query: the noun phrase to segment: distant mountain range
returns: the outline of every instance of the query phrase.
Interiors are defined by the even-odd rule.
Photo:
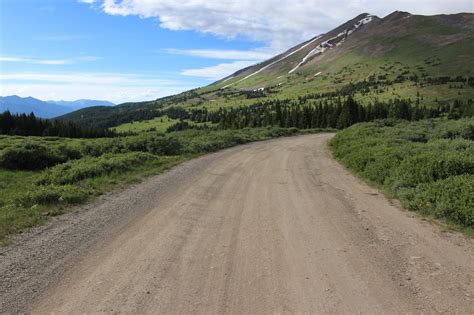
[[[59,116],[84,108],[94,106],[114,106],[114,103],[107,101],[82,99],[74,101],[52,101],[54,100],[44,101],[31,97],[20,97],[16,95],[0,97],[0,113],[8,110],[12,113],[26,113],[28,114],[32,112],[38,117],[45,118],[53,118]]]

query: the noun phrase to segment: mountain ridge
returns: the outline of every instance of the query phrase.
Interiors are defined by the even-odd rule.
[[[26,97],[21,97],[17,95],[11,95],[9,96],[0,96],[0,112],[9,111],[16,114],[19,113],[24,113],[28,114],[32,112],[38,117],[45,118],[53,118],[59,116],[84,108],[97,105],[114,106],[115,104],[111,102],[85,99],[82,99],[74,101],[51,101],[53,100],[43,101],[30,96]]]
[[[298,49],[304,44],[313,41],[314,38],[308,41],[293,47],[278,56],[290,56],[295,60],[287,60],[287,64],[283,66],[283,69],[277,69],[278,62],[267,68],[260,70],[265,67],[268,61],[272,61],[275,57],[267,61],[246,68],[226,77],[226,85],[221,86],[222,80],[214,83],[222,88],[226,88],[245,81],[250,72],[265,72],[268,74],[275,72],[281,75],[291,74],[299,69],[298,64],[303,61],[302,54],[306,56],[320,45],[323,47],[321,54],[314,54],[311,59],[305,61],[306,64],[319,57],[325,52],[348,41],[356,41],[360,39],[365,39],[369,36],[384,36],[388,38],[391,36],[406,35],[410,32],[408,29],[409,25],[408,21],[402,21],[412,18],[423,25],[423,19],[432,21],[436,19],[440,23],[449,24],[446,26],[457,26],[466,29],[470,31],[470,39],[474,28],[474,15],[469,13],[461,13],[449,15],[436,15],[430,16],[414,15],[408,12],[400,11],[396,11],[383,18],[367,13],[363,13],[330,31],[324,34],[320,35],[318,39],[300,51],[295,55],[293,52]],[[379,45],[379,47],[370,46],[365,50],[373,50],[371,56],[376,56],[383,55],[394,48],[389,45]],[[366,23],[361,27],[357,27],[357,31],[348,32],[351,26],[370,17],[372,19]],[[465,38],[461,37],[450,38],[454,43]],[[429,41],[429,38],[424,38],[420,35],[420,41]],[[439,38],[446,40],[447,34],[444,38],[442,33]],[[349,47],[354,48],[358,46],[350,43]],[[287,70],[292,73],[287,73],[278,70]],[[330,41],[339,38],[334,44]]]
[[[72,101],[58,100],[60,101],[51,100],[45,101],[48,103],[55,104],[72,108],[76,110],[79,109],[92,106],[112,106],[117,105],[114,103],[109,101],[101,100],[83,99],[80,99]]]

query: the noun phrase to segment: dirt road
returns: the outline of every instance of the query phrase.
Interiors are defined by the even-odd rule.
[[[325,145],[331,134],[321,134],[287,138],[252,144],[230,149],[191,162],[201,164],[188,174],[177,168],[164,175],[171,179],[179,171],[182,179],[162,189],[140,189],[140,185],[131,192],[123,191],[139,204],[141,214],[127,221],[85,251],[30,305],[25,305],[31,313],[209,313],[414,313],[426,312],[474,313],[474,242],[456,233],[443,233],[440,228],[397,208],[376,190],[359,181],[330,157]],[[151,186],[153,180],[140,184]],[[140,191],[149,192],[146,197]]]

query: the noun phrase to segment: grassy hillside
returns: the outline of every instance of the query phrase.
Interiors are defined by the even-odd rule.
[[[305,80],[319,72],[328,75],[334,75],[345,67],[359,63],[367,63],[369,67],[363,67],[354,72],[349,79],[364,79],[372,71],[387,62],[398,62],[408,67],[422,66],[427,61],[437,61],[430,63],[430,67],[419,72],[425,72],[429,75],[472,75],[473,61],[469,56],[473,46],[472,42],[474,27],[474,14],[461,14],[445,16],[418,16],[403,12],[395,12],[382,19],[371,17],[371,21],[354,30],[350,26],[368,15],[364,14],[326,34],[318,40],[296,54],[290,55],[292,49],[287,52],[288,58],[257,74],[248,79],[241,80],[251,73],[261,69],[264,65],[258,65],[238,75],[233,75],[231,80],[224,82],[218,82],[217,86],[223,86],[230,85],[237,88],[249,88],[261,84],[265,85],[269,79],[283,81],[288,78],[297,78],[299,73]],[[296,65],[310,52],[323,43],[334,44],[320,53],[312,55],[299,67],[294,72],[289,73],[288,69]],[[350,34],[343,32],[347,30],[352,30]]]
[[[458,120],[428,120],[417,122],[380,121],[355,125],[337,134],[330,144],[334,156],[346,166],[360,176],[385,190],[389,195],[399,199],[406,208],[437,218],[441,218],[464,227],[472,233],[474,228],[474,118]]]
[[[211,85],[154,101],[120,105],[112,108],[100,107],[87,109],[66,115],[62,119],[74,120],[83,124],[109,128],[114,126],[119,130],[142,130],[149,127],[164,131],[169,125],[167,120],[155,119],[167,115],[162,111],[172,105],[186,110],[203,109],[213,112],[219,109],[253,105],[263,101],[292,100],[316,93],[322,94],[317,101],[325,102],[329,94],[345,96],[348,91],[359,102],[364,105],[400,99],[408,99],[419,105],[435,108],[440,105],[451,104],[455,101],[467,102],[474,99],[474,18],[474,14],[465,14],[430,16],[420,16],[402,12],[395,12],[382,19],[364,13],[320,37],[316,37],[258,65],[244,69]],[[140,126],[131,126],[130,122],[141,122],[153,120]],[[325,47],[321,52],[310,54],[321,47]],[[264,90],[252,95],[254,88]],[[364,24],[359,21],[369,21]]]
[[[170,126],[178,122],[180,120],[170,118],[166,115],[162,116],[148,120],[126,123],[120,125],[112,128],[114,130],[119,133],[128,132],[141,133],[139,132],[156,131],[165,132]]]

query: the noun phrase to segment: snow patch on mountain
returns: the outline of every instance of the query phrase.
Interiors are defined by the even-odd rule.
[[[292,69],[288,73],[290,74],[297,70],[301,66],[307,62],[310,58],[316,55],[324,53],[328,49],[340,45],[344,42],[346,38],[363,25],[367,24],[373,20],[373,15],[367,15],[366,17],[360,20],[351,27],[353,28],[347,29],[333,37],[325,41],[312,50],[304,57],[300,63],[299,63]],[[337,42],[334,44],[335,40]]]
[[[222,81],[223,82],[225,82],[230,80],[234,78],[234,76],[230,76],[230,77]]]
[[[239,83],[257,74],[275,64],[280,62],[294,54],[300,51],[309,45],[321,38],[323,36],[318,36],[304,45],[290,53],[275,61],[263,67],[256,71],[237,81],[229,84],[220,89],[224,89],[234,84]]]

